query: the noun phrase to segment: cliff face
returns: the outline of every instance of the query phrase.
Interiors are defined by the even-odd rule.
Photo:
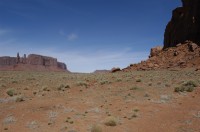
[[[164,48],[173,47],[180,43],[182,43],[186,41],[187,40],[193,41],[193,42],[198,44],[199,46],[200,44],[200,4],[200,0],[182,0],[183,6],[175,9],[172,14],[172,18],[171,20],[166,27],[164,37]]]
[[[18,54],[17,53],[17,57],[12,57],[6,56],[4,57],[0,57],[0,70],[27,70],[44,71],[67,71],[67,67],[65,63],[59,62],[58,62],[56,58],[44,56],[34,54],[30,54],[27,58],[25,54],[23,57],[18,56],[20,55]]]

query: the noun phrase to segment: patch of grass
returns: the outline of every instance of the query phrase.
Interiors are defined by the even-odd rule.
[[[29,77],[29,78],[26,79],[30,81],[33,80],[37,80],[33,77]]]
[[[142,80],[140,79],[136,79],[136,82],[142,82]]]
[[[16,97],[15,101],[17,102],[21,102],[25,101],[24,97],[23,96],[20,96]]]
[[[16,95],[15,90],[11,89],[6,92],[9,96],[13,96]]]
[[[117,124],[117,119],[114,117],[111,116],[105,119],[105,123],[103,123],[107,126],[116,126]]]
[[[15,82],[15,84],[19,82],[15,81],[17,80],[13,80],[12,83],[14,84]]]
[[[138,117],[136,116],[138,115],[134,113],[131,117],[134,118]]]
[[[78,81],[77,86],[85,86],[87,89],[88,85],[86,82],[81,82],[83,81],[79,82]]]
[[[115,81],[120,82],[123,80],[120,78],[119,78]]]
[[[55,118],[58,116],[58,112],[52,111],[51,110],[48,114],[48,116],[50,119]]]
[[[11,116],[9,116],[7,117],[3,120],[4,125],[5,124],[10,124],[16,122],[16,121],[15,117]]]
[[[102,129],[100,125],[93,125],[91,129],[91,132],[102,132]]]
[[[152,86],[152,85],[151,81],[149,84],[148,82],[148,86]]]
[[[0,84],[0,88],[5,88],[7,86],[4,84]]]
[[[187,82],[182,85],[187,86],[197,87],[198,86],[195,82],[190,80],[190,81]]]
[[[27,127],[30,129],[35,129],[39,127],[39,125],[37,121],[32,121],[27,123]]]
[[[73,121],[68,122],[71,124],[72,124],[75,122]]]
[[[178,87],[175,87],[174,91],[177,92],[184,92],[184,91],[188,92],[192,92],[195,88],[195,87],[199,86],[193,81],[189,81],[185,83]]]
[[[106,80],[104,80],[100,82],[101,85],[108,84],[112,83]]]
[[[140,88],[136,86],[135,86],[131,88],[129,89],[131,90],[139,90]]]
[[[62,84],[56,89],[59,91],[65,91],[65,89],[71,88],[69,87],[71,86]]]
[[[137,109],[132,110],[135,112],[139,112],[139,109],[135,108]]]
[[[35,91],[32,93],[35,95],[38,93]]]

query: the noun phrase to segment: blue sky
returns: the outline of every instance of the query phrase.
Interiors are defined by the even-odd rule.
[[[92,72],[97,69],[110,69],[113,67],[119,67],[123,68],[132,63],[136,63],[148,58],[150,48],[159,45],[163,45],[163,38],[165,27],[171,17],[172,10],[178,6],[181,6],[181,0],[0,0],[0,56],[16,56],[17,52],[28,54],[32,53],[55,57],[55,58],[66,63],[69,70],[73,72]]]

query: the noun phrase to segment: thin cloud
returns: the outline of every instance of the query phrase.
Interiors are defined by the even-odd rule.
[[[63,30],[59,30],[59,34],[62,36],[66,36],[65,32]]]
[[[66,37],[67,36],[67,40],[72,41],[76,40],[77,38],[78,40],[78,35],[74,33],[68,34],[69,35],[66,34],[64,30],[60,29],[62,30],[59,30],[59,34],[62,36]]]
[[[70,42],[71,41],[78,39],[78,35],[74,33],[72,33],[68,35],[67,38]]]

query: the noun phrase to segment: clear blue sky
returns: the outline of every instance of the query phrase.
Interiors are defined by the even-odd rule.
[[[163,45],[163,38],[165,27],[171,17],[172,10],[178,6],[181,6],[181,0],[0,0],[0,56],[16,56],[17,52],[28,54],[32,53],[55,57],[67,64],[69,70],[75,72],[91,72],[97,69],[110,69],[113,67],[125,67],[132,63],[138,62],[147,58],[149,54],[150,48],[159,45]]]

